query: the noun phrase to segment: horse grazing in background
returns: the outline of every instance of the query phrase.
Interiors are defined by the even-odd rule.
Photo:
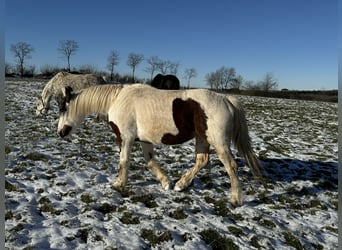
[[[100,85],[87,88],[77,93],[73,93],[70,87],[65,88],[65,105],[60,112],[57,134],[62,137],[68,136],[87,114],[94,113],[107,114],[109,124],[115,134],[117,143],[120,149],[119,174],[116,180],[113,184],[114,188],[121,188],[127,184],[128,178],[129,155],[134,141],[140,142],[147,165],[161,183],[162,187],[167,191],[170,187],[169,178],[154,159],[153,144],[163,144],[170,145],[181,144],[195,137],[196,160],[195,165],[185,173],[175,185],[173,190],[180,191],[190,185],[196,173],[209,162],[209,149],[210,145],[215,149],[219,158],[224,165],[231,180],[231,204],[236,205],[242,205],[242,193],[237,175],[238,167],[230,148],[232,141],[237,148],[240,154],[245,157],[247,163],[255,176],[262,179],[259,162],[251,147],[245,115],[242,106],[236,98],[227,96],[203,89],[164,91],[142,84],[134,84],[125,86],[111,85]]]
[[[167,75],[157,74],[153,79],[151,83],[151,87],[152,86],[159,89],[172,90],[179,90],[180,88],[180,82],[178,78],[174,75]]]
[[[59,107],[61,104],[61,98],[63,95],[63,90],[68,86],[72,87],[75,91],[83,89],[94,85],[101,84],[106,84],[105,80],[100,76],[93,74],[73,74],[66,72],[58,72],[53,78],[48,81],[43,90],[37,101],[36,114],[38,116],[46,114],[50,107],[50,102],[52,97],[55,97]]]

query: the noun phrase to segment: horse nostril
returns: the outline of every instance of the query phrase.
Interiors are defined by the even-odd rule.
[[[58,132],[59,136],[63,138],[64,137],[68,135],[72,129],[72,127],[67,125],[64,125],[62,129]]]
[[[58,132],[58,134],[62,139],[64,136],[64,134],[62,130]]]

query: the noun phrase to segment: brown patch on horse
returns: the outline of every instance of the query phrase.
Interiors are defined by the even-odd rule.
[[[114,132],[116,136],[116,142],[118,145],[121,151],[121,148],[122,140],[120,131],[118,127],[114,122],[110,121],[109,124],[112,129]]]
[[[196,135],[206,139],[207,121],[207,117],[204,111],[201,107],[200,104],[192,99],[183,100],[177,97],[172,103],[173,117],[174,121],[179,132],[176,136],[169,133],[163,135],[162,140],[161,138],[162,143],[170,145],[183,143],[191,139]]]

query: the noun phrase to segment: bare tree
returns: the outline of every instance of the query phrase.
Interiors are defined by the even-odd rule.
[[[158,70],[159,68],[160,73],[165,74],[169,73],[172,74],[176,75],[178,71],[179,63],[173,62],[172,62],[169,60],[164,60],[163,62],[161,59],[157,65]]]
[[[170,67],[171,61],[167,60],[162,61],[161,59],[160,61],[157,65],[158,68],[161,74],[166,74],[168,71]]]
[[[19,42],[15,44],[12,44],[10,49],[14,56],[17,60],[17,66],[21,76],[23,76],[25,71],[24,66],[24,64],[25,60],[31,58],[31,54],[34,50],[34,48],[29,44],[25,42]]]
[[[5,63],[5,75],[11,75],[9,74],[13,73],[13,67],[10,63],[6,62]]]
[[[234,81],[236,77],[236,72],[235,68],[232,67],[230,68],[223,67],[219,69],[222,79],[222,89],[228,89]]]
[[[217,76],[216,78],[218,82],[218,84],[217,82],[218,88],[225,89],[229,88],[228,87],[229,82],[232,75],[235,74],[235,70],[230,68],[222,67],[215,71],[215,73]]]
[[[34,65],[29,65],[29,66],[25,68],[24,72],[24,76],[25,75],[32,77],[35,73],[36,71],[36,66]]]
[[[205,78],[206,78],[207,83],[211,89],[218,89],[220,84],[220,82],[217,72],[213,72],[206,74]]]
[[[138,64],[139,64],[144,60],[144,56],[142,54],[130,53],[128,56],[127,65],[132,68],[132,74],[133,82],[135,82],[135,70]]]
[[[169,70],[170,74],[177,75],[178,71],[178,68],[180,64],[179,62],[170,62]]]
[[[118,65],[119,61],[119,55],[117,51],[113,50],[110,53],[109,58],[108,56],[107,68],[109,69],[110,73],[110,80],[113,81],[114,79],[113,80],[114,74],[114,67]]]
[[[70,73],[71,69],[70,64],[70,59],[72,55],[74,55],[79,48],[79,46],[77,42],[73,40],[63,40],[59,41],[59,46],[57,49],[63,57],[65,57],[67,61],[67,69]]]
[[[246,80],[244,83],[244,88],[248,90],[260,90],[260,86],[259,86],[252,80]]]
[[[223,66],[214,72],[207,74],[206,77],[207,84],[212,88],[216,88],[217,89],[221,88],[222,90],[230,88],[240,89],[242,85],[243,81],[243,79],[241,75],[237,75],[236,72],[235,68],[231,67],[225,67]]]
[[[243,84],[244,81],[242,76],[240,75],[238,75],[234,78],[233,78],[230,84],[230,87],[236,89],[238,89],[239,90]]]
[[[151,82],[152,80],[156,70],[160,67],[158,66],[161,62],[161,61],[157,56],[153,56],[148,59],[147,58],[147,62],[149,65],[144,71],[148,73],[150,73],[151,77],[150,78]]]
[[[79,72],[82,74],[97,74],[98,72],[98,70],[96,66],[91,64],[83,64],[85,65],[81,65],[79,68]]]
[[[268,72],[269,73],[266,73],[263,79],[257,84],[260,85],[261,90],[266,91],[268,91],[273,90],[278,88],[278,82],[274,79],[273,74]]]
[[[61,70],[58,66],[54,66],[47,64],[40,66],[40,71],[42,75],[48,77],[52,77]]]
[[[195,68],[189,68],[184,70],[186,71],[184,72],[185,76],[184,77],[187,81],[187,88],[190,88],[190,82],[191,78],[193,78],[197,76],[197,72]]]

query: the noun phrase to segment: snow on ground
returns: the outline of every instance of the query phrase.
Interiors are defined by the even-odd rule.
[[[6,81],[6,107],[5,111],[6,127],[5,149],[6,153],[5,226],[6,247],[10,249],[275,249],[337,249],[337,220],[337,168],[338,145],[337,140],[337,104],[328,103],[239,96],[246,109],[253,146],[263,164],[268,182],[268,191],[253,180],[250,170],[238,155],[239,175],[244,191],[244,205],[235,209],[228,202],[230,191],[230,179],[213,151],[209,165],[200,171],[189,188],[182,192],[164,191],[146,167],[138,144],[134,146],[129,177],[129,185],[120,192],[112,189],[111,184],[117,175],[118,149],[114,142],[114,135],[106,124],[95,122],[90,116],[69,140],[62,140],[56,136],[57,116],[52,110],[46,118],[35,118],[36,98],[44,85],[42,81]],[[174,182],[185,170],[191,167],[194,161],[194,141],[178,146],[156,146],[157,157]]]

